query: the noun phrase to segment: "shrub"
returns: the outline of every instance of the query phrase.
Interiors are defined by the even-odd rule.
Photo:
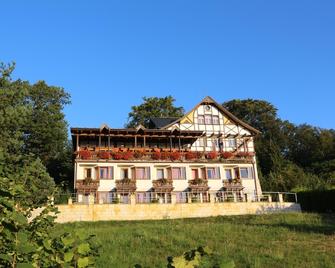
[[[83,159],[87,160],[87,159],[91,158],[91,152],[87,150],[82,150],[78,152],[79,156]]]
[[[233,157],[233,153],[231,152],[222,152],[221,155],[221,157],[225,159],[229,159],[229,158]]]
[[[110,157],[110,153],[105,151],[101,151],[98,153],[98,157],[102,159],[109,159]]]
[[[170,154],[170,159],[174,161],[177,160],[179,160],[181,157],[181,153],[177,151],[173,152]]]
[[[334,212],[335,210],[335,189],[330,189],[332,190],[320,190],[306,191],[298,192],[298,201],[300,204],[303,211],[322,212],[320,213],[330,212]]]
[[[215,151],[213,151],[208,153],[207,153],[206,157],[208,158],[206,159],[216,159],[218,155],[219,154]]]

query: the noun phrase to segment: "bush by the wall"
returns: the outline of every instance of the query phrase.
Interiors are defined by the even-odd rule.
[[[323,212],[335,212],[335,189],[331,189],[333,190],[320,190],[306,191],[298,192],[298,201],[300,204],[303,211]]]

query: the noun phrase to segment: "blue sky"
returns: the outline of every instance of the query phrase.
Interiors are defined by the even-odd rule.
[[[65,113],[70,126],[96,127],[105,122],[112,127],[122,127],[126,121],[131,105],[140,104],[142,96],[175,96],[176,104],[188,110],[208,94],[220,103],[235,98],[247,98],[264,99],[274,104],[279,110],[279,116],[298,124],[306,123],[326,128],[335,128],[334,104],[335,96],[335,1],[282,0],[278,1],[259,0],[231,1],[86,1],[18,1],[12,0],[1,3],[0,61],[6,62],[15,61],[17,65],[15,76],[31,82],[44,79],[49,84],[63,87],[72,95],[72,104],[66,108]]]

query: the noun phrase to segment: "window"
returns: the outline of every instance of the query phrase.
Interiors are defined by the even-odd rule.
[[[92,172],[91,168],[85,168],[84,172],[85,178],[92,178]]]
[[[213,124],[219,124],[219,116],[213,116],[212,119]]]
[[[234,139],[228,139],[228,147],[235,148],[236,146],[236,140]]]
[[[99,178],[102,179],[112,179],[113,177],[113,167],[99,167]]]
[[[253,178],[253,168],[251,167],[246,167],[244,168],[240,168],[240,174],[241,178],[247,179],[248,178]]]
[[[207,168],[207,178],[210,179],[220,179],[220,172],[219,167],[214,167],[216,168],[212,167],[214,168]]]
[[[199,177],[199,173],[198,169],[193,169],[191,170],[192,172],[192,179],[198,179]]]
[[[205,115],[205,124],[212,124],[212,116],[210,115]]]
[[[186,169],[183,167],[175,167],[173,168],[172,169],[172,179],[185,179],[186,177]]]
[[[199,115],[198,118],[198,124],[204,124],[204,116],[203,115]]]
[[[135,170],[135,178],[138,179],[149,179],[149,167],[136,167]]]
[[[164,169],[157,169],[157,179],[163,179],[164,177]]]
[[[121,179],[129,179],[129,173],[128,168],[122,168],[121,171]]]
[[[232,173],[231,169],[225,169],[225,171],[226,179],[231,180],[232,178]]]

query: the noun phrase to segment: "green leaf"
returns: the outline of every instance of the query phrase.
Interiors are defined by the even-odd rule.
[[[89,264],[89,258],[87,257],[82,257],[78,259],[77,264],[79,268],[83,267],[87,267]]]
[[[66,252],[64,255],[64,261],[67,262],[71,262],[72,258],[73,260],[74,253],[72,252]]]
[[[12,258],[10,255],[4,254],[0,254],[0,260],[4,260],[9,262],[13,259]]]
[[[73,244],[75,240],[75,239],[69,236],[65,237],[62,237],[61,239],[63,243],[65,246],[69,246]]]
[[[49,240],[43,240],[43,245],[46,249],[51,250],[52,250],[51,245],[51,241]]]
[[[79,245],[78,249],[78,253],[82,254],[83,255],[87,254],[90,250],[90,245],[87,243],[83,243]]]

